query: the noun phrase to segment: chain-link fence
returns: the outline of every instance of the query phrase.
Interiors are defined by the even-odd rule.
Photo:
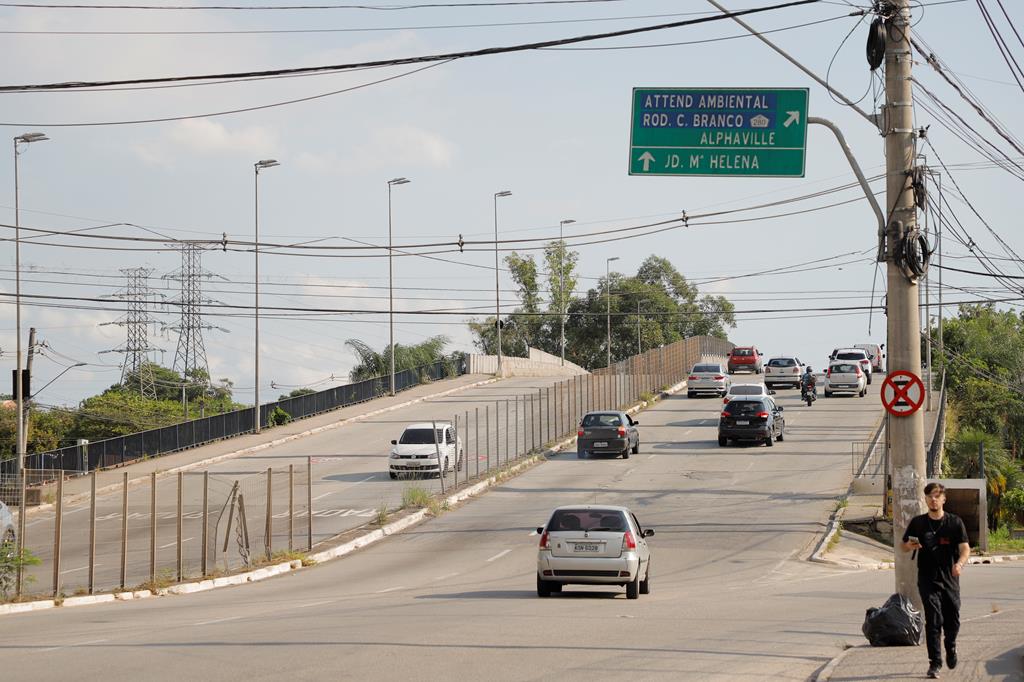
[[[522,393],[444,414],[444,402],[434,403],[440,411],[433,420],[435,440],[433,456],[420,459],[387,458],[387,478],[383,478],[378,463],[358,468],[360,461],[380,462],[375,445],[359,456],[296,456],[293,465],[279,466],[286,455],[274,458],[278,465],[255,474],[191,472],[133,477],[126,472],[116,490],[95,491],[95,471],[91,493],[64,496],[64,471],[27,469],[24,476],[0,476],[0,496],[15,510],[44,504],[30,515],[17,513],[17,541],[40,563],[26,566],[16,581],[15,595],[68,595],[138,588],[156,588],[191,579],[216,576],[309,550],[362,526],[383,524],[395,510],[441,505],[446,494],[491,475],[574,435],[584,413],[595,410],[623,409],[685,379],[693,363],[725,356],[732,345],[718,339],[696,338],[657,348],[591,374],[575,376]],[[382,485],[359,486],[374,479]]]

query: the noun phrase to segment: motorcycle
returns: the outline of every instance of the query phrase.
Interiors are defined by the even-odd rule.
[[[801,399],[805,401],[809,408],[816,399],[816,386],[805,386],[807,385],[801,387]]]

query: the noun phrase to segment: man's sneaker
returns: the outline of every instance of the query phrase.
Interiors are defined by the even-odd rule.
[[[946,663],[948,668],[952,669],[956,668],[958,661],[957,650],[955,645],[946,647]]]
[[[927,678],[932,679],[937,679],[940,677],[939,672],[941,668],[941,664],[931,664],[927,672]]]

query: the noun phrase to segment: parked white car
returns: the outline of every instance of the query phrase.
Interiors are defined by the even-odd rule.
[[[401,475],[405,477],[414,474],[438,474],[449,471],[453,466],[461,471],[464,458],[464,448],[451,423],[440,421],[410,424],[406,427],[400,438],[391,441],[392,446],[389,461],[389,474],[391,479],[396,479]]]
[[[858,395],[862,397],[866,394],[866,376],[858,362],[839,360],[831,362],[826,373],[824,391],[826,399],[838,393]]]
[[[802,375],[805,367],[798,357],[792,356],[781,356],[770,359],[764,368],[764,384],[770,388],[774,388],[783,385],[788,385],[794,388],[799,388]]]
[[[886,364],[885,344],[878,344],[865,343],[856,345],[853,347],[865,350],[871,360],[872,370],[873,373],[884,373]]]
[[[872,362],[865,350],[861,348],[851,347],[849,348],[839,348],[834,350],[831,361],[851,361],[858,362],[866,378],[866,384],[872,384]]]

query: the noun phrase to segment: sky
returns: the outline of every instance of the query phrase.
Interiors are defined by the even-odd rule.
[[[852,183],[855,177],[830,131],[809,127],[805,178],[647,177],[628,175],[631,94],[633,87],[809,87],[809,113],[839,125],[867,177],[884,171],[883,139],[864,119],[730,20],[550,49],[341,73],[157,89],[1,93],[0,124],[10,137],[37,130],[51,139],[22,148],[19,162],[22,239],[23,345],[30,326],[43,344],[33,368],[35,391],[77,362],[35,398],[45,405],[73,405],[119,381],[126,329],[120,325],[125,268],[151,268],[154,361],[174,362],[179,308],[158,301],[178,297],[179,240],[254,239],[254,162],[264,158],[281,162],[259,176],[260,241],[335,247],[388,243],[388,179],[407,176],[412,182],[392,188],[391,213],[394,245],[494,238],[494,192],[510,190],[497,204],[500,238],[556,238],[561,219],[570,245],[576,235],[792,198]],[[0,86],[242,72],[379,60],[547,40],[707,16],[716,11],[703,0],[613,0],[602,2],[388,9],[188,10],[80,9],[0,6],[0,28],[6,57],[0,64]],[[834,346],[885,341],[885,318],[877,311],[816,312],[808,309],[880,304],[886,277],[872,260],[877,222],[858,187],[833,194],[731,216],[746,221],[701,225],[578,248],[581,290],[595,285],[612,255],[616,271],[631,275],[650,254],[666,257],[704,292],[728,296],[739,312],[729,340],[821,365]],[[286,316],[292,308],[387,309],[387,252],[310,249],[301,257],[264,247],[260,256],[261,309],[260,343],[260,397],[266,401],[300,386],[321,389],[344,381],[356,358],[344,342],[355,337],[381,349],[388,343],[387,314]],[[473,349],[464,316],[418,316],[401,313],[437,307],[486,315],[494,304],[493,250],[394,259],[395,341],[404,345],[445,333],[453,350]],[[860,2],[824,1],[747,18],[774,41],[869,112],[880,99],[863,54],[869,19],[848,16]],[[925,1],[914,8],[915,32],[1001,121],[1016,125],[1022,94],[974,2]],[[204,341],[212,378],[231,378],[239,402],[254,398],[253,252],[210,248],[203,252],[204,298],[236,308],[204,307]],[[994,232],[1018,253],[1024,250],[1014,179],[919,108],[915,118],[991,232],[943,182],[943,190],[978,249],[1005,258]],[[0,212],[6,244],[0,247],[0,360],[15,367],[14,166],[0,163]],[[931,67],[916,58],[914,77],[1012,158],[1018,156]],[[966,269],[981,269],[964,246],[946,236],[943,262]],[[946,271],[945,286],[999,288],[991,279]],[[227,3],[143,0],[131,4],[208,7]],[[125,237],[119,240],[36,234],[31,229]],[[246,0],[245,7],[344,3]],[[1017,41],[994,0],[986,0],[1005,36]],[[976,299],[976,292],[946,289],[944,302]],[[500,272],[503,301],[514,308],[508,273]],[[1022,7],[1003,2],[1015,24],[1024,25]],[[816,261],[789,274],[753,274]],[[937,302],[938,274],[933,267],[929,293]],[[1024,59],[1024,45],[1012,41],[1010,52]],[[1007,272],[1020,274],[1020,263],[1005,262]],[[725,0],[730,9],[760,6]]]

